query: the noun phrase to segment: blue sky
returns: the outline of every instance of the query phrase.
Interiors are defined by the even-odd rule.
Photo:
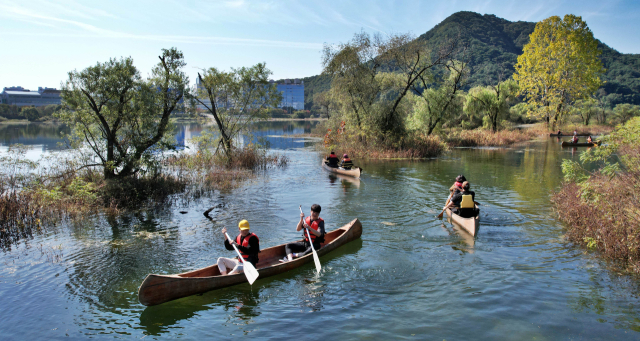
[[[511,21],[539,21],[553,15],[575,14],[583,17],[598,39],[622,53],[640,53],[640,1],[563,1],[559,0],[525,1],[468,1],[460,0],[438,1],[390,1],[240,0],[201,1],[193,0],[138,0],[120,1],[48,0],[10,1],[0,0],[0,87],[20,85],[33,90],[39,86],[58,87],[70,70],[81,69],[112,57],[131,56],[142,74],[147,75],[162,49],[174,46],[183,51],[187,65],[186,72],[194,82],[198,69],[212,67],[224,69],[266,62],[275,79],[311,76],[321,73],[321,50],[324,43],[333,44],[347,41],[360,30],[385,34],[411,32],[417,36],[427,31],[453,13],[463,10],[495,15]]]

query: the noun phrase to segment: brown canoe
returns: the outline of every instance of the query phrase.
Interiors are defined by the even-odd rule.
[[[148,274],[138,290],[139,301],[146,306],[156,305],[180,298],[242,283],[247,283],[246,277],[243,273],[233,275],[221,276],[217,264],[182,274],[168,275]],[[256,267],[259,273],[258,280],[297,268],[309,262],[313,262],[313,257],[311,253],[287,263],[281,263],[277,261],[285,256],[285,244],[280,245],[261,250],[259,257],[260,259]],[[325,234],[325,242],[317,252],[320,257],[349,242],[360,238],[362,231],[362,226],[357,218],[344,226]]]
[[[574,135],[572,133],[559,135],[555,133],[550,133],[549,136],[552,137],[556,137],[560,136],[561,137],[570,137]],[[593,136],[598,134],[578,134],[575,136],[585,136],[583,137],[589,136]]]
[[[446,213],[449,218],[456,224],[463,228],[465,231],[473,236],[475,236],[478,230],[479,226],[479,212],[476,217],[470,218],[464,218],[458,215],[453,213],[450,209],[446,209]],[[476,210],[478,207],[476,204]]]
[[[330,172],[343,175],[351,176],[357,178],[359,178],[361,173],[361,169],[360,167],[356,167],[350,170],[346,170],[338,168],[329,167],[325,161],[323,159],[322,164],[322,168]]]
[[[563,141],[561,145],[563,147],[591,147],[597,144],[598,143],[575,143]]]

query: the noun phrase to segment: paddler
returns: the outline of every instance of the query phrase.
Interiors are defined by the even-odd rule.
[[[451,209],[453,213],[457,214],[465,218],[475,217],[478,213],[478,211],[475,207],[475,192],[470,190],[470,184],[468,181],[464,181],[462,185],[462,191],[455,192],[451,198],[450,203],[445,207]]]
[[[249,262],[255,266],[258,262],[258,253],[260,252],[259,239],[256,234],[250,232],[250,226],[248,220],[241,220],[238,225],[239,233],[235,239],[236,240],[228,240],[226,236],[227,229],[223,227],[222,232],[225,236],[224,246],[228,250],[234,250],[232,244],[235,244],[244,260]],[[218,267],[222,275],[242,273],[243,271],[243,266],[242,262],[238,257],[234,258],[228,258],[220,257],[217,261]],[[229,273],[229,269],[232,269]]]
[[[285,246],[286,257],[280,260],[280,262],[287,262],[312,252],[311,244],[312,241],[315,250],[319,250],[321,247],[321,243],[324,242],[325,228],[324,220],[319,217],[321,210],[321,206],[317,204],[312,204],[311,209],[310,216],[305,218],[304,213],[300,212],[300,220],[296,228],[296,231],[303,231],[304,238],[303,242],[290,243]],[[311,234],[311,243],[309,239],[307,235],[307,231]]]
[[[340,164],[340,167],[346,170],[350,170],[354,165],[347,154],[343,154],[343,159]]]
[[[326,158],[328,166],[334,168],[338,168],[339,159],[333,151],[331,151],[330,155]]]

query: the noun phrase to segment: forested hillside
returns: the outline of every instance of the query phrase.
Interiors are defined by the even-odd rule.
[[[483,15],[473,12],[456,12],[430,30],[417,38],[432,48],[436,48],[447,40],[460,34],[461,40],[469,46],[466,59],[472,71],[464,90],[480,85],[487,85],[496,81],[500,75],[504,80],[512,75],[517,58],[522,52],[523,46],[529,42],[529,36],[535,28],[535,23],[519,21],[513,22],[491,15]],[[599,48],[602,52],[601,58],[606,69],[606,73],[604,77],[605,83],[599,91],[599,96],[604,96],[611,107],[619,103],[640,104],[640,54],[622,54],[599,41]],[[323,75],[303,78],[305,85],[305,109],[311,109],[313,105],[313,97],[315,93],[326,91],[330,88],[330,79]]]

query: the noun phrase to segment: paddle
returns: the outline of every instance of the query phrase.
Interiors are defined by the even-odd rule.
[[[307,233],[310,244],[312,249],[314,262],[316,267],[317,273],[320,273],[321,269],[321,265],[316,251],[313,245],[312,238],[311,240],[310,232],[306,229],[305,229]],[[303,212],[300,204],[299,208],[301,213],[303,213]]]
[[[237,253],[239,257],[243,264],[243,269],[249,283],[253,284],[257,278],[258,278],[259,274],[255,268],[250,262],[246,262],[237,248],[235,244],[231,244]],[[226,232],[225,234],[227,238],[231,243],[232,240],[229,235]]]
[[[437,217],[439,219],[441,219],[443,216],[444,211],[445,213],[446,207],[449,203],[450,199],[452,195],[451,193],[446,201],[445,206],[442,211]]]

